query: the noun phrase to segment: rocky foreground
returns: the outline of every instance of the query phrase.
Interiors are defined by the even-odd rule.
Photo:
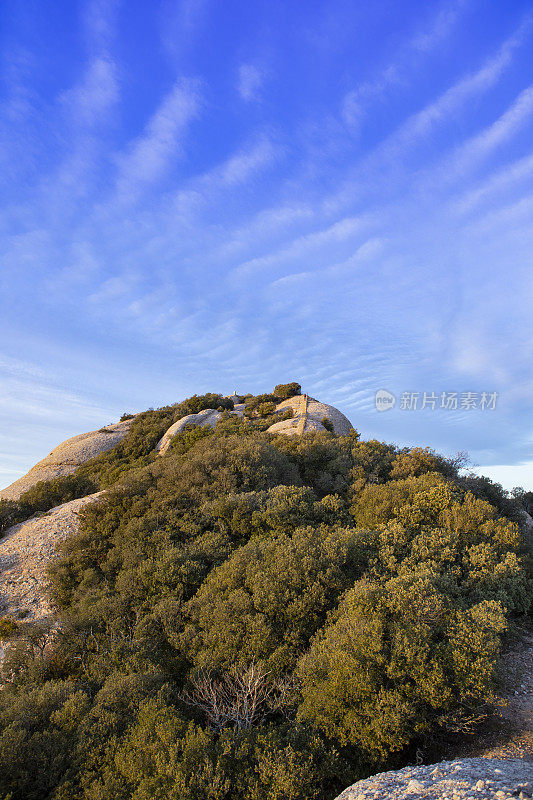
[[[533,763],[518,759],[506,759],[468,758],[454,761],[445,761],[428,766],[408,767],[400,770],[381,773],[356,783],[338,796],[337,800],[402,800],[415,800],[424,798],[428,800],[480,800],[491,798],[498,800],[529,800],[533,794]]]

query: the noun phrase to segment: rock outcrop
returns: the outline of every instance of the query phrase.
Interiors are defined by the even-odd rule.
[[[281,413],[287,409],[291,408],[295,414],[292,418],[275,423],[266,430],[271,433],[279,433],[285,435],[300,435],[312,431],[323,431],[328,429],[324,424],[324,420],[328,420],[331,424],[331,430],[340,435],[346,435],[352,430],[352,426],[348,419],[337,409],[332,406],[322,403],[305,395],[297,395],[280,402],[276,407],[276,412]],[[203,426],[214,427],[221,416],[221,412],[211,409],[207,409],[195,414],[191,414],[181,418],[168,429],[155,448],[160,455],[164,455],[168,450],[174,437],[188,426],[192,427]],[[245,403],[237,403],[230,413],[242,416],[245,407]],[[233,395],[231,399],[240,400],[237,395]]]
[[[34,466],[22,477],[0,491],[0,499],[18,500],[20,495],[40,481],[71,474],[82,464],[117,445],[130,430],[132,418],[124,421],[105,426],[98,430],[75,436],[61,443],[48,455]],[[276,410],[280,412],[291,407],[295,413],[293,418],[276,423],[268,428],[269,432],[290,435],[300,434],[315,430],[322,431],[326,429],[323,423],[324,418],[329,420],[335,433],[342,435],[348,434],[352,428],[348,419],[334,407],[320,402],[305,395],[299,395],[287,399],[278,404]],[[207,409],[195,414],[191,414],[181,418],[169,428],[156,446],[157,451],[161,456],[169,449],[172,438],[187,426],[207,426],[214,427],[222,413],[214,409]],[[244,403],[236,403],[232,413],[242,416]],[[233,395],[232,399],[239,401],[240,397]]]
[[[336,800],[401,800],[416,800],[417,797],[438,800],[475,798],[479,800],[517,800],[529,800],[533,792],[533,763],[517,759],[466,758],[454,761],[446,761],[428,766],[408,767],[395,771],[381,773],[357,782],[340,794]]]
[[[275,423],[268,428],[268,432],[289,435],[300,435],[314,430],[323,431],[329,429],[324,425],[323,420],[328,420],[331,424],[334,433],[341,435],[348,435],[352,429],[351,422],[337,409],[330,405],[322,403],[306,395],[297,395],[281,402],[276,406],[276,411],[282,412],[288,408],[292,409],[295,414],[292,418]]]
[[[221,413],[214,409],[206,409],[195,414],[190,414],[183,417],[170,426],[156,446],[156,450],[160,455],[164,455],[170,447],[172,439],[179,433],[183,431],[187,426],[194,427],[214,427],[221,416]]]
[[[30,469],[28,473],[0,491],[0,499],[17,500],[21,494],[40,481],[71,474],[82,464],[92,458],[110,449],[119,443],[130,430],[132,419],[109,425],[97,430],[75,436],[61,443],[47,456]]]
[[[100,492],[71,501],[56,507],[40,517],[35,517],[13,526],[6,531],[0,542],[0,615],[28,622],[40,621],[50,614],[51,610],[47,592],[46,569],[55,556],[57,544],[78,529],[78,513],[82,507],[96,500],[102,494]]]

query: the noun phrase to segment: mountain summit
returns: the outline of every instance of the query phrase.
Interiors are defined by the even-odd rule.
[[[123,440],[130,431],[134,415],[129,418],[103,427],[97,430],[77,435],[62,442],[48,455],[31,468],[28,473],[0,491],[0,499],[18,500],[21,495],[39,482],[73,474],[81,465],[113,448]],[[351,423],[339,410],[330,405],[322,403],[304,394],[297,393],[281,400],[274,390],[273,395],[261,395],[260,398],[274,398],[268,401],[262,400],[263,405],[269,405],[266,416],[273,420],[266,431],[288,435],[301,435],[310,431],[331,431],[340,435],[347,435],[352,429]],[[224,412],[223,408],[204,408],[200,412],[182,415],[166,430],[154,449],[162,456],[168,449],[174,436],[187,428],[214,426]],[[234,403],[228,413],[237,415],[251,423],[265,417],[265,411],[251,394],[241,398],[235,394],[223,399]],[[282,387],[285,393],[301,388],[295,383],[292,390]],[[275,407],[270,407],[275,401]]]

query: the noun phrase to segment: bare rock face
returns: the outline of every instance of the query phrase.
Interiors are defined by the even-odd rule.
[[[56,507],[40,517],[35,517],[13,526],[6,531],[0,542],[0,615],[29,622],[38,622],[49,616],[51,612],[47,591],[46,568],[56,555],[56,545],[78,529],[78,513],[82,507],[97,500],[102,493],[97,493],[71,501]]]
[[[196,427],[206,427],[204,426],[214,427],[221,416],[221,413],[213,409],[206,409],[195,414],[186,415],[170,426],[156,446],[157,452],[161,455],[167,452],[171,444],[172,439],[179,433],[183,431],[187,426]]]
[[[268,432],[289,435],[301,435],[310,431],[323,431],[328,429],[323,423],[324,419],[329,420],[335,433],[339,435],[348,435],[352,429],[351,423],[339,410],[330,405],[325,404],[305,395],[297,395],[281,402],[276,408],[276,412],[290,408],[295,412],[292,418],[275,423],[268,428]]]
[[[17,500],[21,494],[40,481],[71,474],[83,463],[117,445],[130,430],[132,419],[106,426],[98,430],[78,435],[71,438],[58,445],[49,455],[32,467],[28,473],[0,491],[0,499]]]
[[[533,763],[518,759],[465,758],[454,761],[446,761],[427,766],[409,767],[399,770],[381,773],[356,783],[344,791],[336,800],[409,800],[415,800],[417,796],[434,800],[445,800],[452,797],[456,800],[469,800],[474,797],[478,800],[513,800],[517,797],[526,800],[532,797],[533,771]]]

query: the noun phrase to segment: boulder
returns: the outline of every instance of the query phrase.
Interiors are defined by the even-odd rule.
[[[348,435],[352,429],[351,422],[337,409],[330,405],[322,403],[306,395],[297,395],[282,401],[276,408],[277,413],[290,408],[295,412],[292,418],[275,423],[268,428],[268,432],[286,435],[300,435],[314,430],[319,431],[327,430],[323,423],[323,419],[329,420],[333,427],[333,432],[339,435]]]
[[[183,431],[187,426],[194,427],[206,427],[204,426],[214,427],[221,416],[221,413],[213,409],[206,409],[195,414],[190,414],[181,418],[170,426],[156,446],[156,451],[161,455],[167,452],[171,444],[172,439],[179,433]]]

